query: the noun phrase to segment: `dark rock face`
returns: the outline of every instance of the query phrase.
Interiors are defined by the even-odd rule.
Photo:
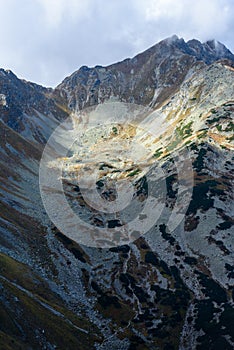
[[[18,79],[12,72],[0,70],[0,288],[0,348],[7,349],[138,349],[232,349],[234,344],[233,305],[233,206],[232,188],[233,176],[232,148],[233,136],[233,54],[223,45],[215,41],[201,43],[196,40],[185,41],[174,35],[133,58],[105,67],[98,66],[91,68],[84,66],[67,78],[54,90]],[[67,237],[54,226],[46,214],[40,195],[38,181],[38,168],[44,145],[57,125],[71,113],[111,99],[150,106],[161,116],[171,123],[159,140],[147,139],[152,155],[144,161],[150,165],[148,169],[138,164],[119,165],[116,161],[117,144],[130,139],[137,131],[132,127],[123,131],[118,124],[106,135],[94,140],[97,153],[109,152],[109,158],[98,162],[100,177],[96,184],[98,193],[109,202],[117,197],[113,179],[125,178],[134,183],[133,208],[132,216],[147,201],[150,188],[158,195],[161,186],[151,181],[151,175],[161,166],[166,192],[162,218],[144,235],[132,243],[105,249],[87,247],[79,244]],[[184,220],[178,228],[171,232],[168,226],[168,219],[175,205],[178,192],[178,179],[173,153],[187,148],[191,157],[194,175],[193,193]],[[96,227],[114,228],[117,234],[126,216],[104,215],[86,204],[80,187],[68,178],[64,182],[64,190],[69,202],[85,221]],[[92,139],[87,132],[83,145],[84,159],[90,150],[86,144]],[[72,150],[66,160],[71,166]],[[75,159],[75,166],[79,166],[82,159]]]
[[[14,130],[20,133],[25,130],[25,126],[28,122],[26,115],[31,116],[40,113],[47,117],[54,116],[58,120],[64,119],[67,114],[58,104],[56,100],[52,95],[53,91],[36,84],[19,79],[10,71],[5,71],[1,68],[0,73],[0,87],[1,95],[4,100],[0,105],[1,120]],[[43,134],[41,140],[38,134],[37,141],[41,142],[43,138]],[[35,134],[36,130],[31,129],[31,132]],[[60,104],[64,102],[60,98]],[[31,118],[32,124],[34,123],[33,118]],[[36,128],[36,126],[32,125],[32,128]]]

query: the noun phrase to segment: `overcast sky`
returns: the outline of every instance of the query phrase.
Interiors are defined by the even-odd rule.
[[[48,86],[55,86],[68,75],[83,65],[93,66],[98,65],[107,65],[126,58],[131,57],[153,45],[160,40],[175,34],[188,40],[194,38],[204,41],[214,38],[222,42],[234,52],[234,0],[0,0],[0,68],[10,69],[20,77]]]

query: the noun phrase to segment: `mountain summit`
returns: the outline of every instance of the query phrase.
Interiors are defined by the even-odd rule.
[[[71,109],[80,109],[97,103],[101,103],[112,95],[118,97],[123,101],[142,104],[153,104],[160,103],[174,94],[188,73],[202,66],[209,65],[221,59],[228,59],[234,62],[234,55],[223,45],[215,41],[208,41],[202,44],[197,40],[191,40],[186,43],[183,39],[173,36],[162,41],[140,54],[130,59],[105,67],[98,66],[91,68],[84,66],[63,81],[56,89],[66,100]]]
[[[84,66],[65,79],[54,89],[48,89],[33,83],[18,79],[14,73],[0,69],[0,269],[0,349],[68,349],[127,350],[168,349],[232,349],[234,342],[233,280],[233,172],[234,56],[224,45],[214,40],[202,43],[194,39],[188,42],[173,35],[134,57],[105,67],[98,66],[91,68]],[[75,226],[72,220],[75,214],[79,219],[79,225]],[[66,217],[67,205],[72,209]],[[61,185],[58,189],[54,184],[57,180]],[[43,173],[42,161],[47,172]]]

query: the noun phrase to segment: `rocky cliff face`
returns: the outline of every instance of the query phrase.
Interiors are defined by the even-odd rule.
[[[234,344],[233,325],[233,191],[233,97],[234,55],[220,43],[211,40],[203,44],[196,40],[185,41],[175,36],[161,42],[135,57],[107,67],[81,68],[63,81],[56,89],[47,89],[32,83],[20,80],[11,72],[0,70],[0,177],[1,232],[0,275],[0,312],[1,316],[0,343],[2,348],[11,349],[211,349],[232,349]],[[72,117],[74,129],[80,135],[79,142],[73,144],[62,160],[58,155],[51,167],[51,174],[63,164],[62,182],[66,198],[75,213],[95,229],[115,229],[114,241],[108,237],[92,247],[72,239],[49,219],[42,202],[39,187],[39,166],[43,149],[50,135],[68,116]],[[88,202],[77,179],[84,169],[87,179],[95,172],[97,194],[112,207],[118,197],[117,182],[129,183],[133,189],[133,199],[126,208],[118,212],[105,213]],[[134,231],[135,236],[124,243],[117,237],[116,232],[135,218],[139,219]],[[161,206],[159,218],[148,227],[150,209],[147,205],[153,196]],[[82,237],[89,234],[82,224],[79,228]],[[141,236],[140,221],[147,231]],[[116,118],[109,121],[106,116],[115,113]],[[183,217],[177,224],[173,223],[179,214]],[[61,138],[70,137],[66,128]],[[131,116],[124,122],[124,113]],[[56,217],[62,216],[62,212],[56,212]]]

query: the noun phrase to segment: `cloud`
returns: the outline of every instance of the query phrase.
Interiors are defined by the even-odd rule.
[[[227,45],[230,49],[234,50],[233,29],[234,5],[232,0],[198,0],[194,2],[187,0],[108,0],[20,0],[0,0],[0,67],[11,69],[19,76],[48,86],[55,86],[66,76],[83,65],[93,66],[98,64],[106,65],[134,55],[164,38],[175,34],[186,39],[196,38],[202,41],[215,38]]]
[[[167,35],[170,31],[186,39],[197,38],[203,41],[213,38],[223,41],[233,47],[233,26],[234,5],[231,0],[197,0],[193,2],[189,0],[179,0],[175,1],[171,0],[144,0],[144,6],[141,0],[137,0],[139,10],[143,13],[146,23],[152,27],[157,25],[160,36]],[[144,31],[142,35],[146,35]]]
[[[46,24],[54,29],[60,25],[63,20],[68,21],[80,21],[78,20],[85,17],[89,14],[89,10],[91,3],[89,0],[81,1],[83,0],[68,0],[70,1],[64,0],[36,0],[42,8],[44,12],[44,19]]]
[[[146,20],[157,20],[163,18],[169,18],[173,19],[174,18],[178,18],[182,15],[183,11],[183,5],[182,1],[164,0],[160,0],[154,1],[156,0],[149,0],[151,1],[146,1],[145,5],[145,14]]]

